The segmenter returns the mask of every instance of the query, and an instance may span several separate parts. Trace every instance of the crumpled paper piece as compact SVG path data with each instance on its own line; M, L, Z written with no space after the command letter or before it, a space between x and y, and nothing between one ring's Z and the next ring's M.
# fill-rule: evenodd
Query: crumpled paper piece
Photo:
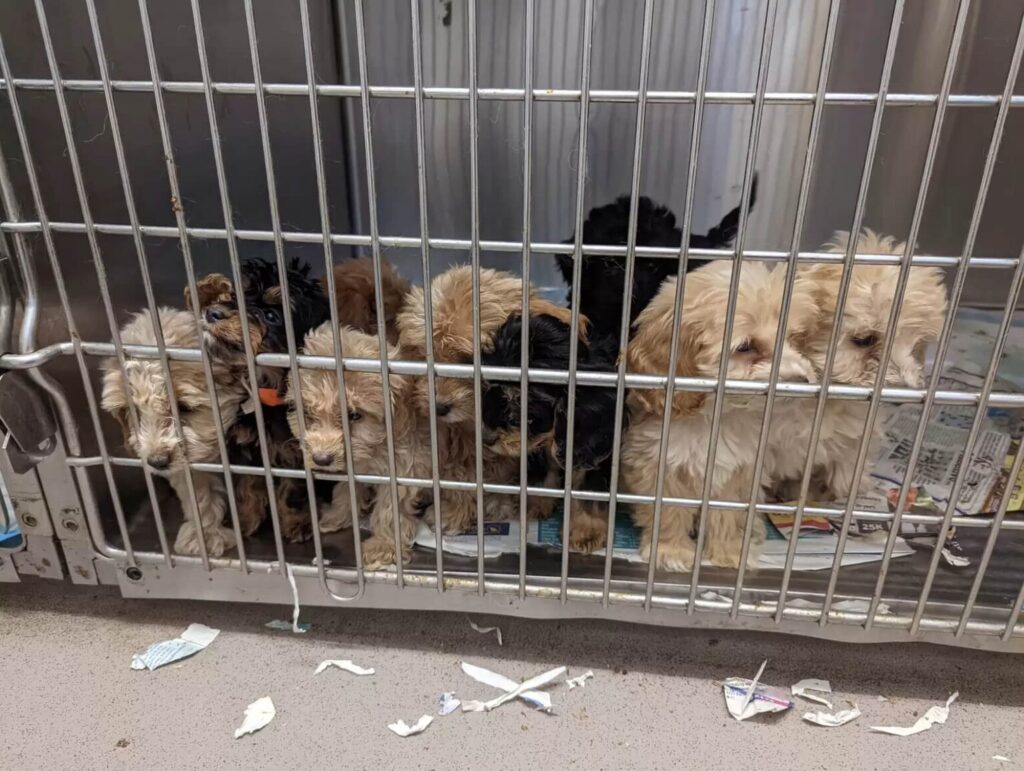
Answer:
M400 719L394 723L388 725L389 730L402 737L407 737L421 733L432 723L433 717L429 715L424 715L412 726L407 725L404 721Z
M276 710L270 697L263 697L247 706L242 725L234 731L234 737L237 739L244 735L254 733L269 724L275 718Z
M950 705L959 697L959 692L954 692L946 701L944 706L931 706L911 727L887 726L871 726L869 730L903 737L917 734L930 729L935 724L944 724L948 718Z
M557 678L565 674L567 667L561 666L528 679L518 684L512 682L512 689L497 697L486 702L472 701L462 703L463 712L490 711L533 690L548 684ZM467 665L463 662L464 672ZM547 702L550 706L550 696Z
M133 655L130 666L134 670L140 670L147 669L151 671L168 664L191 656L206 648L219 635L220 630L209 627L202 624L192 624L177 638L153 644L144 653Z
M316 675L331 667L335 667L359 676L373 675L376 671L372 668L364 668L355 664L350 660L325 660L318 665L314 673Z
M462 661L461 666L462 670L474 680L506 692L513 690L519 685L516 681L494 672ZM542 691L527 691L519 694L519 698L531 704L540 710L549 711L552 707L550 695ZM470 702L474 705L481 705L479 710L469 710L463 705L463 711L482 711L482 702Z
M794 705L782 690L759 685L759 681L767 663L765 659L753 680L742 678L729 678L722 684L728 712L738 721L742 721L762 712L779 712L790 708Z
M482 627L478 625L471 619L467 617L467 620L472 629L481 634L495 633L495 634L499 647L503 646L502 633L500 628L496 626L492 627Z
M848 709L842 710L832 713L823 711L807 712L801 717L806 721L820 726L829 727L838 727L851 722L861 716L859 708L854 704Z
M593 671L589 670L576 677L566 679L565 682L568 686L570 690L579 687L585 687L588 679L594 678L594 674Z
M822 704L832 710L834 706L827 696L833 692L829 681L818 679L809 678L802 680L791 686L791 691L792 695Z
M461 704L460 700L455 697L455 692L443 692L439 698L439 707L438 714L442 716L446 716L458 709Z
M299 623L300 606L299 599L299 595L290 563L286 568L286 572L292 593L293 597L293 605L292 632L298 634L305 633L309 627Z

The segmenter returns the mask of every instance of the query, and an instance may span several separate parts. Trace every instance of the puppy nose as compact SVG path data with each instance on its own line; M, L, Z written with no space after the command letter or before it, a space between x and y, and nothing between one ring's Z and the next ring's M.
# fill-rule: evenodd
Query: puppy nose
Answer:
M333 464L335 458L333 454L327 453L312 453L312 459L314 464L320 467L327 467Z
M205 318L208 323L215 323L226 318L227 314L223 309L217 306L214 306L207 309L204 314Z
M450 403L436 403L436 414L439 418L447 416L451 412L452 406Z
M164 454L162 455L149 456L146 461L149 466L158 470L163 470L167 468L170 460L169 455Z

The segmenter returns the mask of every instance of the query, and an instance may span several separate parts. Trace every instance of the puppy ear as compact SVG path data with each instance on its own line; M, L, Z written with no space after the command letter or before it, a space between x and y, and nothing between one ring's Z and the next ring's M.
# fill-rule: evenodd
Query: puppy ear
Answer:
M196 289L200 310L212 304L231 301L233 294L233 288L230 280L221 274L214 273L197 280ZM190 288L186 286L184 293L186 308L192 311L192 298Z
M529 306L531 316L549 315L568 326L571 326L572 313L571 309L559 306L543 298L531 296ZM578 332L581 339L587 341L589 334L589 319L581 312L578 317Z

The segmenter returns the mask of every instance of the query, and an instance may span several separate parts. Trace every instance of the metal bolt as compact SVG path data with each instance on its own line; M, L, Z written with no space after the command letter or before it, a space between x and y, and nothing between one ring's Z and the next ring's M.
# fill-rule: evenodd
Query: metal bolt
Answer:
M24 525L28 527L35 528L38 524L38 520L34 515L25 513L27 514L23 514L21 518Z
M78 522L72 519L66 519L61 523L65 529L70 532L77 532L79 528Z
M137 567L133 566L127 568L125 572L128 579L134 582L140 581L143 577L143 572Z

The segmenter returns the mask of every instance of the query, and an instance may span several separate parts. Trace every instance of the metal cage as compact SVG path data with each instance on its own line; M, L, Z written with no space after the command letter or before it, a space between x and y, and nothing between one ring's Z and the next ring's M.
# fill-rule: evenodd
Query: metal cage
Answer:
M546 617L600 617L677 626L773 629L853 641L923 640L996 649L1024 650L1024 518L1010 508L1024 453L1008 453L988 511L964 513L957 508L989 416L1004 414L1014 449L1024 394L999 376L1021 326L1017 312L1024 272L1018 209L1023 135L1012 127L1024 97L1016 94L1024 45L1024 4L921 0L638 0L624 4L581 0L431 0L178 3L26 0L0 8L0 194L2 239L0 420L4 428L1 533L21 533L0 543L0 581L28 574L119 586L126 596L292 602L410 608L484 611ZM118 329L129 313L195 298L197 277L221 267L238 282L243 258L265 255L282 271L290 256L302 257L328 278L335 262L355 254L372 255L379 299L382 253L421 287L453 263L470 261L478 286L481 266L502 267L551 290L557 282L552 254L573 256L577 301L583 255L619 255L632 278L637 256L671 259L682 275L690 258L799 265L841 263L840 314L854 264L896 264L902 292L913 265L942 267L951 301L925 388L846 385L780 382L777 355L769 380L675 377L612 372L577 369L578 301L572 303L573 349L567 371L531 370L526 352L519 367L482 367L479 319L475 320L473 362L397 361L303 355L289 323L287 352L248 355L247 376L255 389L255 366L285 368L295 381L303 368L359 372L418 376L471 379L475 391L477 478L470 482L437 478L420 478L397 478L392 436L388 476L271 467L261 419L262 466L230 464L218 419L219 462L190 463L190 472L223 475L234 529L240 537L233 478L301 479L312 503L312 543L286 544L272 503L273 534L224 557L173 554L167 534L176 510L159 475L118 447L116 427L98 407L98 361L112 356L122 370L132 359L201 362L212 390L209 359L201 349L123 344ZM906 451L908 470L888 511L810 501L808 462L797 502L710 499L667 499L662 492L667 415L655 495L623 494L616 483L627 390L672 390L764 396L767 416L778 398L816 400L812 447L829 401L850 398L869 404L855 468L865 471L874 424L889 405L921 405ZM746 511L748 525L763 515L827 516L841 522L836 555L823 571L796 572L796 537L776 569L695 567L681 575L604 556L578 556L527 546L527 496L558 498L569 521L572 499L609 502L608 534L630 503L688 504L701 508L699 544L715 511ZM615 451L610 492L557 488L491 483L481 477L480 391L484 379L569 384L568 452L572 456L575 384L615 389ZM392 495L400 483L430 490L437 510L441 490L472 491L478 501L477 556L421 551L391 570L363 570L359 528L328 536L318 532L316 480L364 482ZM725 198L740 200L738 235L731 250L637 246L637 198L643 193L674 206L684 235L712 219ZM911 511L913 479L931 419L943 407L960 409L963 442L948 502L929 512ZM968 308L985 309L994 332L976 387L943 388L939 377ZM519 556L484 557L483 495L519 496ZM585 212L623 192L631 194L630 233L622 247L582 243ZM857 233L865 225L900 234L909 247L900 255L823 252L816 247L837 228ZM886 526L881 559L859 567L842 565L850 524ZM906 525L929 529L935 545L894 560L893 544ZM942 553L954 528L969 558L966 569L948 570ZM715 412L707 458L713 467L721 408ZM765 420L758 442L757 480L771 423ZM756 170L762 203L748 206ZM183 436L178 407L171 406L174 430ZM893 351L883 344L881 373Z

